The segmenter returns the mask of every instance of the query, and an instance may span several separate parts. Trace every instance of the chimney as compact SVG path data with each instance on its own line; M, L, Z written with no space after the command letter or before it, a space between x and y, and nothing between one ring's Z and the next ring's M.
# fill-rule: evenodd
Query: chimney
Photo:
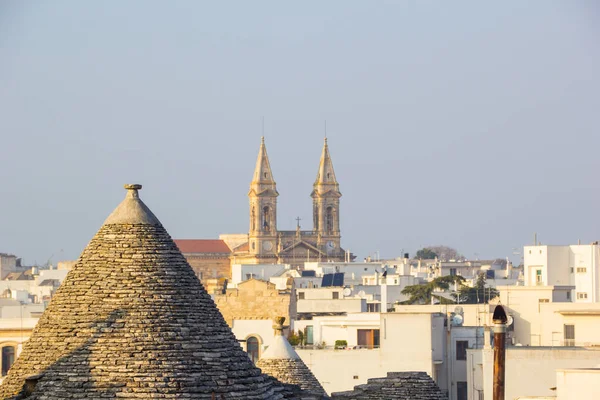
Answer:
M505 357L505 350L507 321L508 319L503 307L499 304L495 309L493 314L494 332L494 351L493 386L493 400L505 400L505 366L506 362Z

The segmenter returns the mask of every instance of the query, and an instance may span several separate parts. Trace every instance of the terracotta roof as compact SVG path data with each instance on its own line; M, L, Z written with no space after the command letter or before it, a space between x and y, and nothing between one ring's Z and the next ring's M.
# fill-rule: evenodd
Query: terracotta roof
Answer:
M231 250L223 240L207 239L176 239L174 241L177 246L182 253L231 253Z

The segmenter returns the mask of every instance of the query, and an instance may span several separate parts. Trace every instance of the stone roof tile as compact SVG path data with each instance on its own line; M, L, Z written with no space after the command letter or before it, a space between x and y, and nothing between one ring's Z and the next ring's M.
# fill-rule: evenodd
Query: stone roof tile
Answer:
M56 293L0 388L0 399L57 400L92 398L99 399L269 399L296 398L281 384L263 374L252 363L240 346L220 313L165 229L138 197L139 185L127 185L128 195L92 239Z

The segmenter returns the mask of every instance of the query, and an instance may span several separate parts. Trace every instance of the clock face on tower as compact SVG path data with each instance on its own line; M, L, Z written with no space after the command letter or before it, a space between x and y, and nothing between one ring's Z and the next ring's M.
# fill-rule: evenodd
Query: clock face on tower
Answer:
M328 241L326 244L326 246L328 250L332 250L336 247L334 242L332 241Z
M269 251L272 250L273 246L272 242L271 241L267 241L263 243L263 246L262 246L265 251Z

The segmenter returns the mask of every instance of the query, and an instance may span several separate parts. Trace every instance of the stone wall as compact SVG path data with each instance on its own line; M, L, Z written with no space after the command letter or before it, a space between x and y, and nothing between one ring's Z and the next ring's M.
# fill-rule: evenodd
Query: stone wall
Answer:
M231 269L229 255L222 255L218 254L212 255L201 255L203 256L188 254L183 254L187 261L201 281L204 284L207 279L222 278L231 279Z
M233 289L228 289L225 294L215 294L214 301L228 324L232 327L234 319L263 319L274 320L276 317L283 316L289 321L296 318L296 303L295 296L292 296L293 291L281 291L277 290L274 284L256 279L250 279L239 284L237 288Z

